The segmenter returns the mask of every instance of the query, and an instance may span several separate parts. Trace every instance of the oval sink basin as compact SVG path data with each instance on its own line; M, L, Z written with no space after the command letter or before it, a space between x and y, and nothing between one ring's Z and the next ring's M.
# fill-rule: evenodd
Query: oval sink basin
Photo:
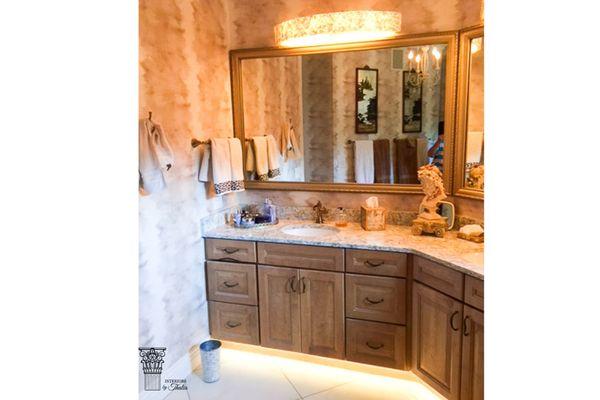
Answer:
M303 226L291 226L283 228L281 232L291 235L305 237L319 237L334 234L339 232L339 229L330 226L322 225L307 225Z

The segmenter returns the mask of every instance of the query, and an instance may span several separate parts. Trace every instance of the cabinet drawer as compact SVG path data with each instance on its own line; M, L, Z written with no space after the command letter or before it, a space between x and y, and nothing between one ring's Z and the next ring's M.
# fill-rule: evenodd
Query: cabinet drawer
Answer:
M405 324L406 320L406 279L346 274L345 278L346 286L346 316L349 317L374 321L395 323L398 324Z
M484 283L482 280L474 278L470 276L465 276L465 288L464 301L468 304L481 310L485 309L484 308Z
M321 270L338 271L343 271L344 267L343 262L344 250L339 248L297 245L266 243L258 243L258 262L262 264Z
M257 305L257 296L256 269L255 265L222 262L208 261L207 266L208 296L209 300L251 305Z
M377 251L365 250L346 250L346 272L350 272L373 275L379 275L399 277L406 277L407 263L407 254L399 253Z
M210 330L213 337L225 340L258 345L259 341L258 316L258 308L255 306L250 306L224 303L209 301Z
M406 369L406 346L405 342L406 328L402 326L395 325L376 322L371 322L347 319L346 324L347 335L346 336L346 356L347 360L375 365L400 369Z
M414 259L414 267L413 276L415 280L425 284L455 298L461 300L463 299L463 274L439 264L421 257L415 256Z
M243 241L219 239L206 239L206 260L212 260L256 263L256 256L255 243L250 241Z

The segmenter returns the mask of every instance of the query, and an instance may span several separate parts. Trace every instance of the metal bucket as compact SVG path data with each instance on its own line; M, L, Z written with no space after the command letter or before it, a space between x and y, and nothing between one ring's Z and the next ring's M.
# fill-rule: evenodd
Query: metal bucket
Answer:
M211 383L220 380L220 352L221 342L217 340L207 340L199 345L201 355L202 369L202 380L207 383Z

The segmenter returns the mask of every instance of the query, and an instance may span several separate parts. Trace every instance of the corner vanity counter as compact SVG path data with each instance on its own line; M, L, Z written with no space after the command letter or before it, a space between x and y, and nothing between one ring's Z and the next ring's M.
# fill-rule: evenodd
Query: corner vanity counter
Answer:
M272 226L245 229L223 226L205 233L207 290L211 335L221 339L405 370L410 369L448 399L483 399L483 245L458 239L455 232L448 232L445 238L412 235L408 226L390 226L384 231L364 231L359 224L350 223L345 227L289 220Z

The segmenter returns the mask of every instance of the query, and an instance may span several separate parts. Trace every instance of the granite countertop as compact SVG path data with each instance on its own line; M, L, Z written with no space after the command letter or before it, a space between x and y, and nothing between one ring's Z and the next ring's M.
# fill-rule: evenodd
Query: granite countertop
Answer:
M358 223L349 223L347 227L340 227L338 232L315 237L306 237L287 234L282 230L294 226L303 227L316 225L306 221L282 220L276 225L245 229L236 228L229 225L220 226L205 233L204 238L229 239L281 243L312 245L358 249L404 252L419 255L479 279L483 279L483 255L484 245L457 238L457 231L447 232L444 238L438 238L431 236L415 236L410 233L410 226L388 225L385 231L364 231ZM334 226L331 222L322 226Z

